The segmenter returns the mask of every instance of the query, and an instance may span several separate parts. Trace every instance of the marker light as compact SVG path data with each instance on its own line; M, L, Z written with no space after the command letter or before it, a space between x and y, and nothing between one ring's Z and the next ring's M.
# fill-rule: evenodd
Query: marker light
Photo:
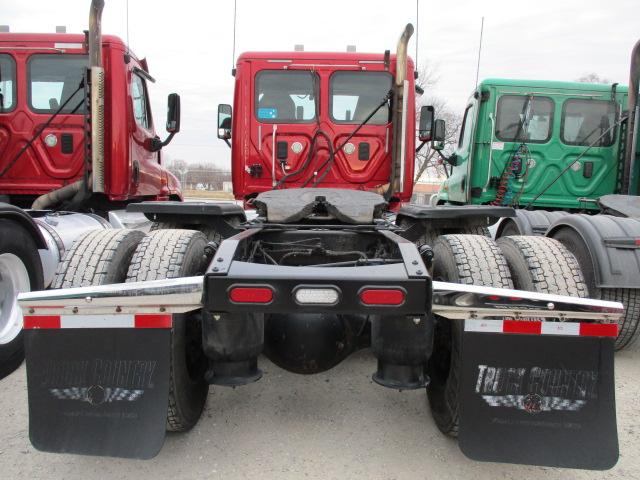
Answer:
M233 287L229 292L229 299L234 302L239 303L256 303L263 304L271 302L273 298L273 291L267 287Z
M360 292L360 300L365 305L401 305L405 299L405 292L399 289L365 289Z
M300 304L323 305L333 305L339 302L339 292L334 288L299 288L295 290L294 295L296 302Z

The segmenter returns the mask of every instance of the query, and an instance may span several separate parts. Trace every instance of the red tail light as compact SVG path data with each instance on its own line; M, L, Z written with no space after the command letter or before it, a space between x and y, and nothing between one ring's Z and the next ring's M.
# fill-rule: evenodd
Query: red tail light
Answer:
M262 304L271 302L273 298L273 292L271 288L265 287L233 287L229 292L229 299L234 302L239 303L258 303Z
M405 294L403 290L395 289L365 289L360 292L360 301L365 305L401 305L405 299Z

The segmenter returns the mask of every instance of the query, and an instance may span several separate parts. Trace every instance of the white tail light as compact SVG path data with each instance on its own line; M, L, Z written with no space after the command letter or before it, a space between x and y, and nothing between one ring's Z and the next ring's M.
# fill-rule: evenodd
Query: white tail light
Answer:
M299 288L295 290L294 295L296 302L300 304L319 305L333 305L339 302L339 291L334 288Z

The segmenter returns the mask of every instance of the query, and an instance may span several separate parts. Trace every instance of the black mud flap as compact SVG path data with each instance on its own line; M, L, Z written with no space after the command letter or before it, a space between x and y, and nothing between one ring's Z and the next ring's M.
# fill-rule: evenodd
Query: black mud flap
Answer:
M615 408L613 338L581 337L483 333L465 331L463 339L463 359L461 386L459 445L464 454L473 460L599 470L610 469L618 460L618 445Z
M29 407L29 426L31 443L40 451L135 458L150 458L156 456L164 443L169 390L170 330L166 329L92 328L82 329L25 330L25 338Z

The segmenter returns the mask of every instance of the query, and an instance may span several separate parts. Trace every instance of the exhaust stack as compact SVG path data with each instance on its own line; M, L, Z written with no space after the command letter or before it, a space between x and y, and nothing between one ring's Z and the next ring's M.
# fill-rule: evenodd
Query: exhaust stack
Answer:
M92 174L92 192L104 192L104 76L104 70L102 64L102 47L101 18L105 0L92 0L89 19L89 33L88 38L90 70L91 96L91 152Z
M406 76L407 66L407 49L409 41L414 32L414 27L409 22L406 26L397 44L396 59L396 71L393 88L393 107L392 118L393 132L392 163L389 188L385 197L387 200L392 196L394 192L399 192L402 188L405 170L405 150L406 128L406 104L405 89L408 83Z
M635 163L637 151L638 133L638 118L640 115L640 105L638 102L638 93L640 86L640 40L638 40L634 46L631 54L630 73L628 93L628 102L629 118L627 127L626 154L623 176L623 193L630 195L634 193L631 190L634 183L634 178Z

